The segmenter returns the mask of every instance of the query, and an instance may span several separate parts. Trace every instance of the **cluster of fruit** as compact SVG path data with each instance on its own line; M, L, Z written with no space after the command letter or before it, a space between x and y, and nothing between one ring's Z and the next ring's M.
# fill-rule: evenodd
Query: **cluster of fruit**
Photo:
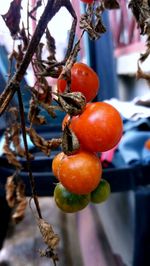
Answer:
M97 74L90 67L83 63L76 62L71 69L71 83L70 88L71 92L80 92L85 96L87 103L82 113L71 117L67 114L64 119L62 125L63 131L66 125L74 132L78 139L80 144L80 148L75 153L68 155L63 152L57 154L52 163L52 170L55 176L58 178L59 182L56 186L54 192L54 198L58 207L65 212L73 212L78 211L87 206L89 202L99 203L107 199L110 193L110 187L107 181L102 178L102 167L98 153L110 150L120 141L122 134L122 120L120 114L114 107L107 103L103 102L91 102L97 95L99 88L99 79ZM66 86L66 81L63 79L58 79L57 87L59 93L64 93Z

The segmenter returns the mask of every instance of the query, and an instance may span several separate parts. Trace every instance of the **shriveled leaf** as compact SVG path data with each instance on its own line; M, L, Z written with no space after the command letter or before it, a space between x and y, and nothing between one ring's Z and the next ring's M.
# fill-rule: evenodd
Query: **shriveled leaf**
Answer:
M66 125L63 132L62 141L62 149L65 154L69 155L74 154L78 149L79 151L80 145L80 144L77 137L73 131L72 131L68 125Z
M13 37L18 33L20 29L19 26L21 16L20 14L21 8L21 4L22 0L13 0L10 5L8 12L6 14L2 15L2 17L4 20L6 24L9 29L12 36Z
M33 99L30 101L30 105L28 114L28 118L31 123L31 124L40 125L46 124L46 120L44 116L39 115L40 111L39 107L37 105Z
M49 54L47 59L51 61L52 60L56 61L55 55L56 53L56 49L55 40L52 36L48 28L46 30L46 36L47 46Z
M84 95L80 92L71 92L73 93L68 93L58 94L58 100L57 100L59 104L65 112L66 112L70 115L74 115L74 116L82 113L86 105L86 100Z
M49 156L52 149L55 149L60 146L61 142L62 142L61 138L56 139L46 140L36 133L36 131L32 128L28 129L26 129L29 135L31 140L35 146L41 150L46 156Z
M43 240L48 247L53 250L54 249L57 247L60 240L58 235L54 233L52 226L43 219L38 219L38 224L41 234L43 238Z
M17 184L16 187L16 205L15 210L12 216L12 218L16 224L17 223L20 222L24 218L25 212L27 205L27 200L25 194L25 186L23 182L23 181L20 180Z
M5 136L5 140L3 148L3 152L6 156L9 163L13 165L16 169L21 169L22 167L21 163L17 160L16 155L12 149L10 147L11 142L11 138L9 133L11 133L7 130L6 129Z
M93 40L98 40L96 39L100 38L100 33L95 30L94 26L91 22L91 18L87 15L89 14L83 14L82 16L81 14L80 23L80 28L84 30L88 33L90 39Z
M16 199L15 194L16 185L14 181L14 175L7 177L6 186L5 185L6 193L6 199L9 207L12 208L15 206Z

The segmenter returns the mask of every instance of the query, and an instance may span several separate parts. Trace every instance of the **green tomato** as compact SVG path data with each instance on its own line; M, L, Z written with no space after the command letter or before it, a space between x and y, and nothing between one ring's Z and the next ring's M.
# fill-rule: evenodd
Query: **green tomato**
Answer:
M108 199L109 196L111 192L110 186L108 182L106 180L102 179L101 180L99 184L95 190L91 192L91 202L95 203L99 203L103 202Z
M73 213L79 211L83 209L87 206L90 201L90 194L82 195L78 195L70 192L60 183L58 183L55 188L54 191L54 198L57 206L64 212L69 213Z

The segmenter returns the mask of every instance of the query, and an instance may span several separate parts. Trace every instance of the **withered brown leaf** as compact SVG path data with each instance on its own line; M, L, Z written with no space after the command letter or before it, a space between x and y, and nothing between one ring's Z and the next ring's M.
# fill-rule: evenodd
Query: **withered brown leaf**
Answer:
M70 92L72 93L68 93L58 94L58 99L57 101L63 110L69 114L74 116L82 113L86 105L86 100L84 95L80 92Z
M15 167L17 168L15 169L21 169L22 167L21 163L18 161L14 152L10 147L11 142L11 138L10 131L8 128L5 132L5 141L3 147L3 152L6 156L9 163L13 165Z
M6 199L9 207L12 208L15 206L16 199L15 194L16 185L14 181L14 175L7 177L6 186L5 184L6 194Z
M70 129L70 128L66 123L66 125L63 131L62 142L62 149L65 154L69 155L74 154L78 149L79 151L80 145L79 141L78 139L74 132Z
M12 218L16 224L17 223L20 222L24 217L26 208L27 206L27 200L25 194L25 186L22 180L21 180L17 183L16 188L16 203L15 210L12 216Z
M34 100L32 99L31 99L29 107L28 118L31 123L31 124L40 125L46 124L46 120L44 116L39 115L40 111L40 110L38 106Z
M62 142L61 138L56 139L46 140L39 135L37 133L33 128L29 128L31 129L26 129L29 135L31 140L35 146L41 150L46 156L49 156L52 149L55 149L60 146L61 142Z
M51 249L55 249L57 247L60 240L58 235L54 233L52 226L43 219L38 219L38 224L41 234L43 238L43 240L47 246Z
M18 33L20 29L19 26L20 20L21 14L20 16L21 4L22 0L13 0L10 5L8 12L6 14L2 15L2 17L4 20L6 24L9 29L12 36L13 37Z

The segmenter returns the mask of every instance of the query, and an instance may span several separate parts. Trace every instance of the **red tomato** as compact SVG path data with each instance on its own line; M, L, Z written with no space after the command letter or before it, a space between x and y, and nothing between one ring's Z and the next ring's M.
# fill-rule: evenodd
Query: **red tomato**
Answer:
M85 3L86 3L90 4L94 2L94 0L79 0L81 1Z
M96 96L98 92L99 86L99 79L96 73L94 70L85 64L83 63L78 62L74 64L71 70L71 92L76 92L78 91L84 94L85 97L87 102L92 101ZM58 79L57 82L58 92L63 93L65 90L67 82L63 79Z
M102 171L102 169L100 161L98 157L94 154L89 152L84 151L80 151L77 153L69 156L65 156L61 161L60 165L59 166L59 175L58 177L63 186L70 192L81 195L87 194L93 191L98 185L101 179Z
M93 102L95 103L91 103L87 104L86 108L83 113L79 116L76 116L72 118L70 126L78 138L80 143L82 147L90 151L95 152L103 152L111 149L115 146L117 145L121 138L123 129L122 121L121 117L119 113L114 107L107 103L103 102Z

